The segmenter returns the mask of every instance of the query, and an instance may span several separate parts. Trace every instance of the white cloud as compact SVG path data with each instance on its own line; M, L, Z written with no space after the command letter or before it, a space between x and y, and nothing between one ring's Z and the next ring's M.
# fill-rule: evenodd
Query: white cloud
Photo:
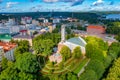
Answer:
M60 0L59 1L66 2L70 2L79 1L77 0Z
M59 0L42 0L45 2L57 2Z
M104 3L104 1L102 0L98 0L92 3L94 4L92 5L96 6Z
M9 8L13 6L14 5L18 4L18 2L7 2L6 4L6 8Z
M106 9L103 7L93 7L89 10L98 11L104 11Z

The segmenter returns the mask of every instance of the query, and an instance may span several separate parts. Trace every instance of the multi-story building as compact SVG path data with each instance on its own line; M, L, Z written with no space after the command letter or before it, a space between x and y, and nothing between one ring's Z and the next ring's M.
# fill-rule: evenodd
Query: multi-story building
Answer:
M4 26L0 27L0 34L7 34L5 33L11 34L15 34L19 32L20 28L19 26Z
M10 29L6 27L0 27L0 34L10 33Z
M54 19L53 20L54 25L56 23L60 23L60 19L59 18L56 18Z
M3 56L9 60L14 61L14 50L16 49L17 45L15 43L1 42L0 43L0 61L2 61L2 58Z
M40 25L39 21L36 20L32 20L32 24L35 25Z
M7 22L4 23L4 25L9 26L14 26L16 23L14 18L9 18Z
M50 34L56 27L56 25L50 25L52 26L48 26Z
M49 22L48 19L43 19L45 20L42 22L47 23Z
M0 23L0 27L4 26L4 24L2 23Z
M30 46L32 46L32 39L33 37L32 36L28 34L28 30L22 30L19 32L21 33L13 37L14 40L25 40L29 41Z
M1 45L0 48L0 61L2 61L2 56L4 53L3 47Z
M21 20L21 24L30 24L32 22L32 18L30 17L22 17Z

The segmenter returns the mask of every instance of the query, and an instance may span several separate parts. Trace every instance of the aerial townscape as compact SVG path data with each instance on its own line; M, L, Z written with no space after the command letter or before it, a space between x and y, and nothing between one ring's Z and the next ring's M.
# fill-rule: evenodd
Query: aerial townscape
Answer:
M120 1L118 0L115 1L111 0L9 0L3 1L5 0L0 0L0 80L120 80L120 5Z

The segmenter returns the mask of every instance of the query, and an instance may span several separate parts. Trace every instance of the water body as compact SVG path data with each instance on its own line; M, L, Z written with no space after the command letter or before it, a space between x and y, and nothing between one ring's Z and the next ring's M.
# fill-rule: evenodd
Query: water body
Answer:
M106 19L110 19L114 20L119 19L120 21L120 14L108 14L107 16L106 14Z

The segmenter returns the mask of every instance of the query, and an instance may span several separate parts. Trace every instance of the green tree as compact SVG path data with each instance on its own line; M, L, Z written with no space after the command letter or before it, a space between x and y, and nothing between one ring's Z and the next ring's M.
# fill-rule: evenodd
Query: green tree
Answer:
M29 52L27 51L26 50L23 46L18 46L15 50L14 54L18 55L16 54L22 54L26 52Z
M60 62L58 66L61 70L62 69L64 68L64 62Z
M28 53L24 53L24 54L19 56L16 60L16 67L21 71L32 73L36 73L39 69L39 68L36 55L33 55L32 53L26 52Z
M86 49L86 56L89 58L94 59L98 58L97 59L103 62L104 58L103 51L99 48L97 43L95 42L89 42L88 44L87 42Z
M120 74L120 58L118 58L118 59L114 61L113 66L111 67L107 76L104 80L120 80L120 76L119 78Z
M67 80L71 80L72 79L72 75L74 74L71 73L67 73Z
M15 41L13 42L18 44L18 46L15 50L14 52L15 58L19 57L19 55L25 53L25 52L29 52L29 42L25 40L21 40L19 41Z
M71 34L71 30L68 26L66 29L67 34Z
M52 49L54 46L54 42L52 40L48 39L44 40L42 40L36 41L34 43L33 48L36 52L38 54L42 54L46 56L51 54L52 53Z
M51 32L54 33L58 33L60 30L60 28L56 28Z
M79 58L83 55L82 54L81 50L79 46L78 46L73 50L72 57L75 58Z
M78 80L77 76L76 75L72 75L72 76L71 80Z
M23 46L27 49L29 49L29 42L26 40L22 40L18 41L18 46Z
M111 54L109 55L113 58L111 59L116 59L120 54L120 48L119 50L120 46L120 43L119 42L115 42L111 44L108 50L108 54Z
M118 34L120 30L120 22L112 22L111 24L110 22L110 26L109 24L106 30L107 33L114 34Z
M79 80L98 80L96 72L93 70L86 70L82 75L81 73Z
M5 69L9 66L7 65L8 61L7 58L3 57L2 58L2 63L1 61L2 69L3 70Z
M60 52L62 56L62 60L65 61L71 57L71 53L70 49L66 46L64 46L62 47Z
M13 62L9 61L8 61L7 65L8 67L4 70L2 71L0 76L0 80L18 80L19 79L17 69L15 67Z
M67 34L66 37L66 39L70 39L71 38L76 36L73 34Z
M33 47L35 42L39 42L41 40L45 40L49 39L53 41L55 46L57 46L58 42L62 39L59 38L61 37L60 34L61 33L56 32L58 33L50 33L42 34L38 36L33 39Z
M74 74L70 72L68 73L67 74L67 79L65 80L78 80L77 75Z
M116 41L117 39L120 43L120 34L119 32L115 38L116 38Z
M96 46L102 50L106 51L108 48L108 43L104 41L100 38L95 37L91 36L86 37L85 39L87 42L88 44L89 42L94 44L95 42L95 45L98 45Z
M108 68L112 61L112 57L109 55L104 58L104 63L103 63L106 69L107 68Z
M92 61L91 59L86 68L88 70L92 70L97 74L97 78L100 79L101 78L103 73L104 73L105 69L105 68L102 62L96 59L92 59Z
M29 42L27 40L23 40L17 41L19 40L13 40L12 38L11 42L14 43L15 43L19 46L20 46L24 47L27 52L29 49Z
M20 72L19 75L19 80L36 80L37 76L33 74L22 72Z
M66 80L66 76L67 75L63 74L59 76L59 80Z

